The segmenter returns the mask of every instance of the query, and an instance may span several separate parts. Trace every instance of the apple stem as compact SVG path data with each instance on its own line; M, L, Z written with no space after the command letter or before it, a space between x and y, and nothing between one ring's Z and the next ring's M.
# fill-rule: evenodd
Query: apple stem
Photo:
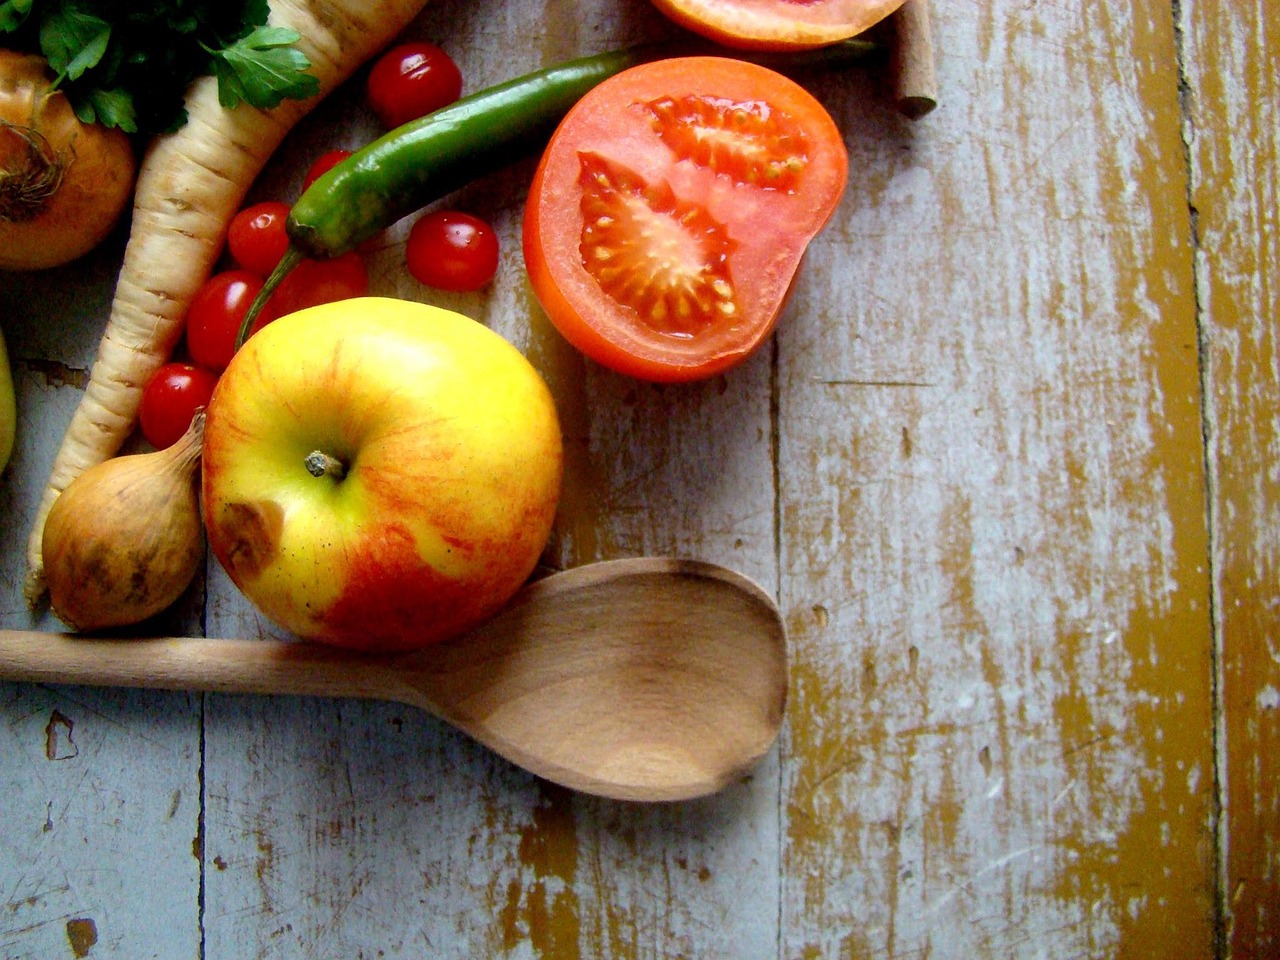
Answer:
M317 478L327 476L337 480L344 479L346 472L346 467L343 462L320 450L315 450L306 457L304 461L305 467L311 475Z

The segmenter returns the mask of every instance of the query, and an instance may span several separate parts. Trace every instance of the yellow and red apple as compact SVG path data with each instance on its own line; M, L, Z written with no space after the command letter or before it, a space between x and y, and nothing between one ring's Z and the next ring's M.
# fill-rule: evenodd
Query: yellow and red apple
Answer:
M239 589L273 622L302 638L369 650L407 650L457 635L495 614L528 578L547 542L558 502L563 468L562 438L553 400L540 374L513 345L480 323L451 311L397 299L369 297L326 304L280 318L250 338L222 374L207 412L202 469L203 509L210 547Z

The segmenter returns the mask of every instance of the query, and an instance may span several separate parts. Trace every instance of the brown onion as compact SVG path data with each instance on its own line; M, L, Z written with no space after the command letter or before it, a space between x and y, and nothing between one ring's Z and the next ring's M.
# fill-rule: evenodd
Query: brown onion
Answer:
M121 131L79 121L65 95L50 89L52 79L45 60L39 56L0 50L0 269L29 270L61 265L80 257L103 241L121 217L132 194L138 166L129 136Z
M52 610L67 625L84 632L137 623L169 607L191 583L204 558L204 537L199 508L197 471L202 449L204 413L200 411L181 440L163 450L114 458L92 467L69 484L53 504L43 530L42 551Z

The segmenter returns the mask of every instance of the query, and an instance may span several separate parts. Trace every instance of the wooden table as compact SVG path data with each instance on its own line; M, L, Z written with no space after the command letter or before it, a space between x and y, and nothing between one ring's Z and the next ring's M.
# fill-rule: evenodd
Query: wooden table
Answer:
M811 82L847 134L852 176L841 210L817 243L773 345L741 369L702 385L658 388L589 365L551 330L526 287L517 240L528 162L453 199L497 222L505 243L501 274L488 294L437 298L512 338L546 375L558 398L569 452L564 504L546 559L559 567L624 555L669 554L717 560L751 575L779 596L790 632L792 697L779 747L751 777L708 800L644 807L575 795L530 777L426 715L378 703L0 684L0 955L10 958L848 958L1276 957L1280 951L1280 359L1276 325L1280 271L1280 4L993 3L933 5L942 105L915 123L894 112L882 70L862 68ZM0 488L0 626L59 629L21 601L21 544L51 457L91 365L123 243L119 238L75 267L0 281L0 318L14 358L21 413L19 447ZM668 26L642 1L433 0L411 30L454 51L472 90L562 58L665 32ZM254 196L291 195L306 159L331 146L358 144L374 128L355 85L340 91L293 134ZM207 577L156 630L254 636L271 632L212 563ZM371 258L376 292L425 297L400 271L396 242Z

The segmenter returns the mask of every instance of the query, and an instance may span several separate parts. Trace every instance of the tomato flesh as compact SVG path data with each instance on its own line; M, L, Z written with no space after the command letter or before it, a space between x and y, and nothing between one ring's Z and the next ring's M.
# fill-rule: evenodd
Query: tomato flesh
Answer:
M713 168L720 174L730 176L737 182L793 192L807 161L807 143L803 128L792 118L761 101L737 102L711 97L690 95L677 98L663 97L646 105L653 118L653 131L670 146L677 158Z
M524 248L531 284L551 320L570 342L600 363L633 376L660 381L690 380L714 375L742 361L768 337L786 300L807 244L827 221L844 191L848 159L838 129L823 107L804 89L766 68L735 60L701 57L666 60L635 67L603 83L580 101L556 130L536 172L525 213Z
M594 153L580 156L582 166L580 207L583 219L580 249L583 267L597 282L604 293L635 311L635 320L665 334L685 335L736 313L735 290L727 262L733 246L725 228L698 205L680 200L668 184L650 185L635 174Z
M728 46L744 49L775 50L809 49L835 43L864 32L900 7L905 0L652 0L653 4L669 18L690 30Z

